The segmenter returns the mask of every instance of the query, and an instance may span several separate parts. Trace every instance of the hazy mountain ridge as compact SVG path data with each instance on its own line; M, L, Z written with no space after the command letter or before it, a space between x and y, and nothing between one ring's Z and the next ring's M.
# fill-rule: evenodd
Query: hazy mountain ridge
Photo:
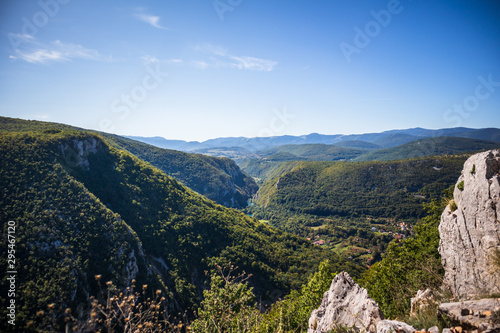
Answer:
M244 148L253 152L272 148L283 145L294 144L330 144L334 145L344 141L361 141L375 144L384 148L388 148L420 139L443 136L450 136L471 138L491 141L500 142L500 129L493 128L475 129L462 127L432 130L417 127L416 128L397 130L391 130L378 133L325 135L316 133L299 136L286 135L282 136L249 138L241 137L218 138L207 140L202 142L194 141L169 140L159 137L152 138L135 136L130 138L140 141L146 142L163 148L178 149L186 151L190 151L198 149L202 149L222 147L237 147Z
M260 151L255 153L260 158L250 158L237 161L240 168L256 179L260 186L267 180L273 177L274 170L279 168L284 164L291 161L337 161L341 160L352 161L393 161L412 158L441 155L449 155L467 153L473 153L478 151L492 149L500 147L500 143L489 141L475 139L455 137L437 137L435 138L421 139L417 140L391 148L370 150L364 149L342 148L335 145L324 145L320 144L312 145L293 145L281 146L264 151Z
M465 153L471 153L479 151L492 149L500 147L500 142L495 142L470 138L454 137L438 137L434 138L430 138L417 140L394 147L366 152L353 160L358 161L385 161L402 159L438 155L445 155Z

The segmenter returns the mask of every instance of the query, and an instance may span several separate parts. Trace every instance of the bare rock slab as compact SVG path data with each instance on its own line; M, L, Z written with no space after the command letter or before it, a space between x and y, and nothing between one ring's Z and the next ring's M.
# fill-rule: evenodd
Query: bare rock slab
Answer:
M338 326L348 327L352 327L362 332L375 331L375 324L383 319L383 314L376 302L368 296L368 291L355 283L348 273L342 272L336 276L333 280L329 290L325 293L321 304L319 308L313 311L309 320L309 326L308 333L326 333Z

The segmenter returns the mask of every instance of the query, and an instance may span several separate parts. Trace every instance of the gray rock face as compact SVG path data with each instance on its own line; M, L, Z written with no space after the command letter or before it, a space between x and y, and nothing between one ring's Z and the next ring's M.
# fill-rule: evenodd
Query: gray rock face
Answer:
M440 237L439 251L442 257L442 261L445 271L444 286L449 288L456 298L465 299L478 295L486 295L500 292L500 275L492 264L492 254L494 250L500 249L500 151L493 150L471 156L465 163L463 170L454 191L454 200L456 207L451 204L446 208L441 217L441 222L439 227Z
M313 311L309 321L309 326L308 333L325 333L333 329L338 325L345 327L354 327L361 331L375 331L375 324L379 321L383 319L383 315L377 303L369 297L366 289L362 288L352 280L348 273L342 272L333 279L330 289L326 292L319 308Z

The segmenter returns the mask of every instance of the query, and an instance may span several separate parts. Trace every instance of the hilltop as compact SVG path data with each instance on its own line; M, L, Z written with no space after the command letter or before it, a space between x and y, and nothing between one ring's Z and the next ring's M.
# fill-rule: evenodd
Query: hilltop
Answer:
M84 131L100 134L113 147L127 151L148 162L192 189L223 205L230 207L245 207L248 200L257 192L257 186L252 178L243 173L233 161L227 158L216 158L198 154L190 154L175 150L163 149L116 135L86 130L68 125L37 121L29 121L4 117L0 117L0 132L24 132L49 130Z

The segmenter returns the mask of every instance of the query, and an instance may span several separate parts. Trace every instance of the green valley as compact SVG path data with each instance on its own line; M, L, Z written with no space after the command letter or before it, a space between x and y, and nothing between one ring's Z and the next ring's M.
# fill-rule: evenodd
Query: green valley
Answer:
M309 272L314 271L321 260L330 258L336 270L345 269L356 275L361 271L350 263L340 261L336 255L314 246L306 240L270 227L237 211L226 208L195 193L164 173L126 151L114 148L98 135L86 132L51 130L37 132L2 133L0 148L0 179L3 189L0 201L2 223L5 229L8 221L15 221L18 248L17 259L19 264L18 295L19 326L30 322L41 323L35 313L54 303L61 315L66 307L88 306L88 294L97 294L98 289L93 275L102 275L102 280L111 281L118 287L127 286L132 279L164 290L170 310L186 310L198 303L206 278L204 273L217 265L235 265L253 275L250 281L256 293L264 299L269 299L273 290L287 293L304 282ZM6 246L6 238L2 238L2 249ZM2 291L7 287L2 279ZM7 265L3 256L1 264Z

